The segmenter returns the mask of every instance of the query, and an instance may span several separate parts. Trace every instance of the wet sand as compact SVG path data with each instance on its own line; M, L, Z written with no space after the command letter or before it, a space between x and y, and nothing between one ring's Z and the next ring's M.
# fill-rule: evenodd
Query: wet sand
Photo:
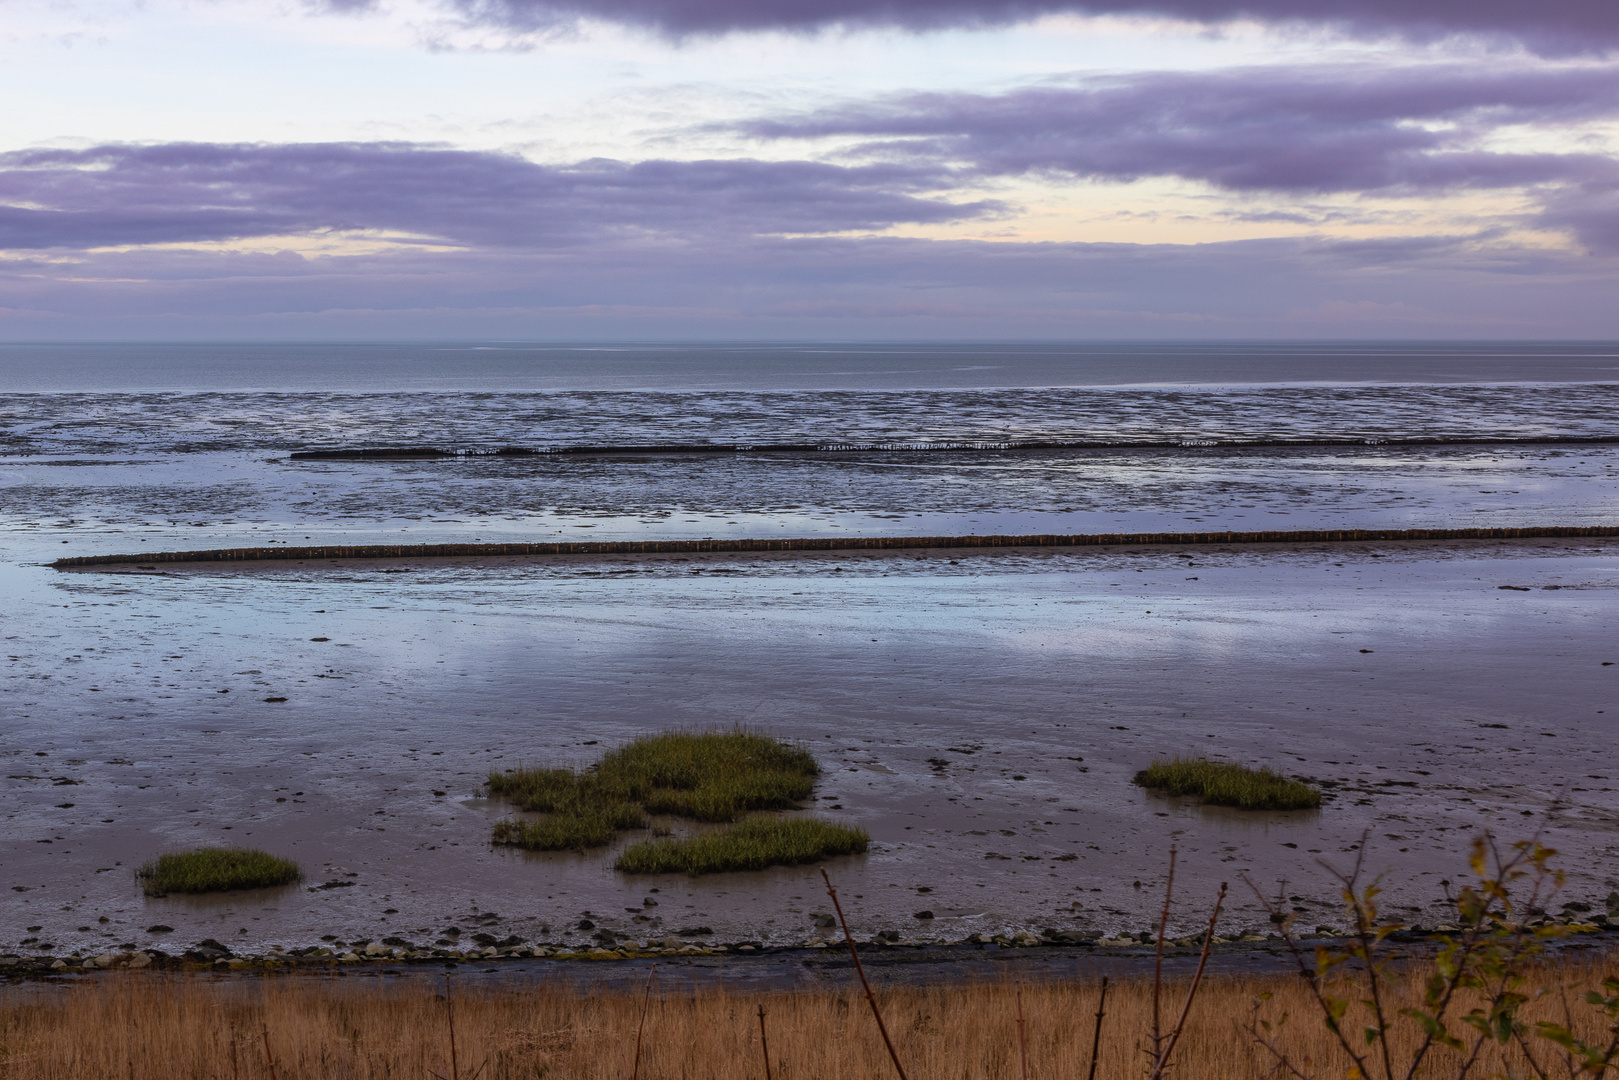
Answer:
M174 948L210 936L241 950L394 934L424 942L451 925L551 941L585 941L579 920L643 939L708 928L715 940L808 941L826 901L813 867L702 878L624 878L607 868L612 854L538 855L489 848L488 829L507 810L476 795L489 768L589 761L612 742L665 727L746 724L811 745L825 766L816 809L871 829L872 853L828 864L858 932L951 940L1011 928L1146 929L1172 845L1181 851L1176 928L1191 931L1222 879L1234 884L1228 928L1260 928L1265 918L1240 878L1299 897L1300 921L1338 922L1334 889L1316 857L1346 865L1369 832L1371 866L1388 871L1390 909L1417 922L1440 920L1441 880L1461 874L1466 840L1485 826L1512 840L1544 827L1570 873L1569 899L1599 897L1618 886L1619 801L1611 761L1619 699L1619 549L1610 543L1539 542L1250 549L630 557L597 560L498 560L80 574L8 565L1 804L0 947L104 948L125 942ZM1321 812L1252 815L1155 797L1128 782L1153 756L1203 752L1331 782ZM310 874L303 888L200 899L140 897L132 867L163 848L237 841L293 855Z

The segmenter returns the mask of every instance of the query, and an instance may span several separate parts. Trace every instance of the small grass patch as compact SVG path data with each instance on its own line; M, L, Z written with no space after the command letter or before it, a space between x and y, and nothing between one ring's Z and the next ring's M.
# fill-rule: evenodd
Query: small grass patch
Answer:
M756 870L778 865L798 865L843 855L865 853L870 839L865 829L836 824L813 818L763 819L745 821L716 832L685 840L660 839L633 844L622 852L613 865L621 872L639 874L682 872L695 875L745 870Z
M667 814L713 822L728 822L749 811L792 808L810 793L820 769L809 752L771 738L747 732L668 733L640 738L603 756L593 767L579 773L568 769L538 769L489 774L490 795L505 798L524 810L566 814L633 803L654 814Z
M493 843L516 846L535 851L584 850L609 844L620 830L645 827L647 817L637 804L625 803L601 809L585 809L567 813L552 813L537 821L502 820L495 825L492 836Z
M522 810L544 813L546 817L536 822L502 821L495 826L492 841L537 850L580 850L608 845L619 830L645 827L647 814L666 814L708 822L734 822L747 812L793 809L810 794L820 770L811 753L761 734L736 732L668 733L642 737L608 753L586 770L546 768L491 773L487 782L491 796L506 799Z
M1134 783L1144 787L1162 790L1172 795L1195 795L1205 803L1249 810L1287 810L1320 808L1322 792L1311 785L1285 777L1267 768L1255 769L1242 765L1202 759L1178 759L1157 761L1135 775Z
M200 848L187 852L164 854L140 866L135 874L148 896L161 896L171 893L205 893L269 887L293 883L302 879L302 871L295 862L252 849L240 848Z

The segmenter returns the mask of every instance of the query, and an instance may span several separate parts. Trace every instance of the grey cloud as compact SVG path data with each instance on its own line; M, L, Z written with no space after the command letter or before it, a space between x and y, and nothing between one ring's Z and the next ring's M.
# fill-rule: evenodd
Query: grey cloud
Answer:
M1569 230L1594 249L1614 250L1605 199L1619 187L1619 160L1600 152L1508 152L1485 149L1490 137L1512 124L1543 130L1619 118L1619 67L1538 65L1504 72L1454 66L1367 69L1278 67L1191 73L1152 73L1030 88L997 95L923 94L833 107L796 116L762 118L740 125L740 132L764 140L833 139L849 158L949 167L988 178L1014 175L1119 181L1171 175L1239 193L1428 195L1467 189L1526 189L1548 208L1538 223Z
M755 30L811 30L832 25L897 27L920 30L944 27L1005 25L1052 13L1163 16L1212 25L1239 19L1336 26L1351 32L1429 37L1461 34L1506 37L1545 51L1566 52L1603 51L1619 44L1619 6L1608 0L1542 0L1528 4L1519 0L587 0L459 0L458 6L470 19L525 29L554 25L560 20L584 17L647 27L672 36Z
M876 230L898 223L940 222L998 213L1000 205L986 200L960 204L924 195L948 183L949 172L937 166L889 164L849 167L801 161L589 161L567 166L544 166L511 156L393 144L234 145L171 144L154 146L106 146L83 150L34 150L0 154L0 248L89 247L217 240L335 230L381 230L491 247L580 244L608 235L681 237Z
M494 336L539 338L918 337L1431 336L1605 337L1619 333L1619 313L1610 302L1615 261L1453 237L1410 237L1372 243L1294 239L1189 245L1015 243L824 237L715 240L676 246L616 240L574 249L509 248L443 252L408 250L323 258L147 249L87 254L66 267L45 259L0 262L0 309L7 310L6 333L15 337L303 337Z
M763 118L740 126L741 132L764 139L841 137L859 140L855 153L896 160L950 162L989 174L1050 173L1112 179L1175 175L1241 191L1344 192L1399 188L1504 187L1589 177L1610 167L1612 159L1594 154L1488 152L1476 148L1480 138L1511 124L1551 125L1619 117L1619 68L1541 68L1495 73L1457 66L1392 69L1321 67L1257 68L1201 73L1158 73L1082 80L1076 84L1031 88L998 95L924 94L844 106L793 117Z

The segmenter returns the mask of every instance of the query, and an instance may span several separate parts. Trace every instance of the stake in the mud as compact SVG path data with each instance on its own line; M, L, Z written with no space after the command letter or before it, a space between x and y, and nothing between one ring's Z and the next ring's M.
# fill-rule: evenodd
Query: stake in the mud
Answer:
M765 1021L765 1010L762 1004L758 1007L758 1017L760 1029L762 1054L764 1062L765 1080L772 1080Z
M1101 983L1097 1012L1096 1013L1090 1064L1086 1080L1095 1080L1099 1056L1099 1048L1105 1010L1105 1003L1109 982L1108 976L1104 976Z
M823 868L821 872L851 953L854 964L879 1030L897 1074L901 1080L908 1080L883 1020L878 1004L863 969L854 940L850 932L835 889L832 885L826 872Z
M642 1010L637 1033L631 1076L631 1080L638 1080L644 1029L650 1001L650 994L657 965L655 962L650 969L644 993Z

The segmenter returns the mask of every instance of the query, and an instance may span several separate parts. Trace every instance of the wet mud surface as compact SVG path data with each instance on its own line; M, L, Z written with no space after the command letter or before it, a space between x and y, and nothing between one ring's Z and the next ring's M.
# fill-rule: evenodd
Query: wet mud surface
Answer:
M804 741L823 763L815 809L871 829L872 853L829 863L857 934L945 940L1026 927L1143 931L1153 922L1170 847L1181 851L1173 933L1193 930L1222 880L1232 882L1228 930L1263 928L1265 915L1243 881L1286 895L1306 926L1340 923L1333 884L1316 859L1346 866L1367 834L1369 866L1387 870L1390 911L1417 923L1443 920L1441 879L1460 875L1466 842L1483 827L1512 840L1543 828L1571 874L1567 898L1600 898L1618 885L1619 803L1611 754L1619 708L1619 547L1547 542L1108 552L929 553L477 561L64 573L9 564L0 746L0 950L177 948L209 936L243 952L336 938L436 940L448 929L583 944L600 930L646 940L705 928L715 940L796 943L816 938L827 903L814 867L711 877L630 878L610 871L611 852L538 855L488 847L488 830L508 809L478 796L488 769L592 761L604 746L651 729L741 724ZM1154 756L1206 753L1316 779L1330 794L1322 811L1250 814L1157 797L1128 782ZM132 868L161 849L242 842L297 857L309 876L298 888L201 898L142 898Z

